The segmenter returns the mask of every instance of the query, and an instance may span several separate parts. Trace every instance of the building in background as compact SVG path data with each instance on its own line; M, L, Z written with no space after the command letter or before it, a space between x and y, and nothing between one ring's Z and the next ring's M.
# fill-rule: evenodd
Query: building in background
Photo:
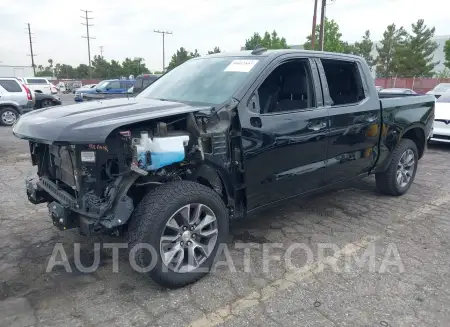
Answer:
M0 64L0 77L34 77L34 73L32 67L28 66L20 66L6 65Z

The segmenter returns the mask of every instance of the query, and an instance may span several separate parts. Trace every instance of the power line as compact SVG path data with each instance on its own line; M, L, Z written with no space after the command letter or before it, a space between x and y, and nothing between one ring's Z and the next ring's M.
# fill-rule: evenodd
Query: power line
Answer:
M100 55L103 59L103 50L104 46L99 46L100 50Z
M166 67L165 66L165 35L168 34L168 35L173 34L172 32L164 31L154 30L155 34L156 33L162 34L162 42L163 60L163 72L164 72Z
M81 23L81 24L86 26L86 36L82 36L82 38L86 38L87 39L88 51L88 63L89 75L91 79L92 77L91 60L90 45L90 41L91 39L95 39L95 37L91 37L89 33L89 28L90 26L94 26L93 24L89 24L89 20L94 18L88 17L88 14L92 12L92 11L85 10L79 9L86 14L84 15L86 16L79 16L84 19L85 19L85 23Z
M33 51L33 47L31 28L29 22L27 25L29 39L30 53L32 66L34 75L36 75L36 66L34 61L34 57L36 56Z

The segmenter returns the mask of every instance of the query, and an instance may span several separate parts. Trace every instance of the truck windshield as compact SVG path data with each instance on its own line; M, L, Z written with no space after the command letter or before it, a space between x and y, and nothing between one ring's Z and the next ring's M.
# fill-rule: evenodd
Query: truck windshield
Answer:
M247 77L250 71L258 64L258 60L246 60L245 58L227 57L216 57L212 58L202 58L190 60L172 70L158 79L144 90L138 97L142 97L156 99L179 102L194 102L212 104L216 105L224 102L232 96L235 91L239 88Z

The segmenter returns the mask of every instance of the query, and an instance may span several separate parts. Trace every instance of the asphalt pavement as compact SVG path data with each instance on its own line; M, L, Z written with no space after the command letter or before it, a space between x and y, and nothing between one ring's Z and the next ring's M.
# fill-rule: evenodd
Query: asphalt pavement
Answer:
M450 249L449 242L450 220L450 146L432 146L420 162L415 182L408 193L401 197L382 196L376 191L373 177L303 200L294 200L250 219L233 225L225 251L214 272L193 285L177 290L165 290L152 285L146 277L132 270L123 253L116 268L111 250L101 248L98 268L91 272L82 272L76 268L78 259L87 267L95 262L95 243L119 242L111 237L88 239L79 235L76 230L59 231L51 224L45 205L33 206L25 197L24 177L36 172L29 159L27 143L14 137L10 128L0 128L0 327L23 326L233 326L292 326L411 327L450 326ZM53 253L57 247L62 247L70 263L71 273L61 266L46 272ZM64 95L63 103L73 103L73 95ZM79 244L81 249L78 253L74 244ZM247 251L241 247L253 247Z

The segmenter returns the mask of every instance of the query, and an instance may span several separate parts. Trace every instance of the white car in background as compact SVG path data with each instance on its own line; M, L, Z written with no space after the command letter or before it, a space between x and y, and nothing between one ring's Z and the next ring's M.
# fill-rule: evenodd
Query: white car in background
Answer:
M33 92L41 93L51 95L53 94L52 89L52 85L54 89L53 91L57 90L56 89L46 78L38 77L26 77L24 78L16 78L19 80L24 84Z
M435 109L435 119L434 121L432 135L430 140L433 142L450 143L450 90L445 93L436 100Z
M427 94L433 95L437 98L438 98L447 92L450 91L450 83L441 83L437 85L434 88L426 93Z

